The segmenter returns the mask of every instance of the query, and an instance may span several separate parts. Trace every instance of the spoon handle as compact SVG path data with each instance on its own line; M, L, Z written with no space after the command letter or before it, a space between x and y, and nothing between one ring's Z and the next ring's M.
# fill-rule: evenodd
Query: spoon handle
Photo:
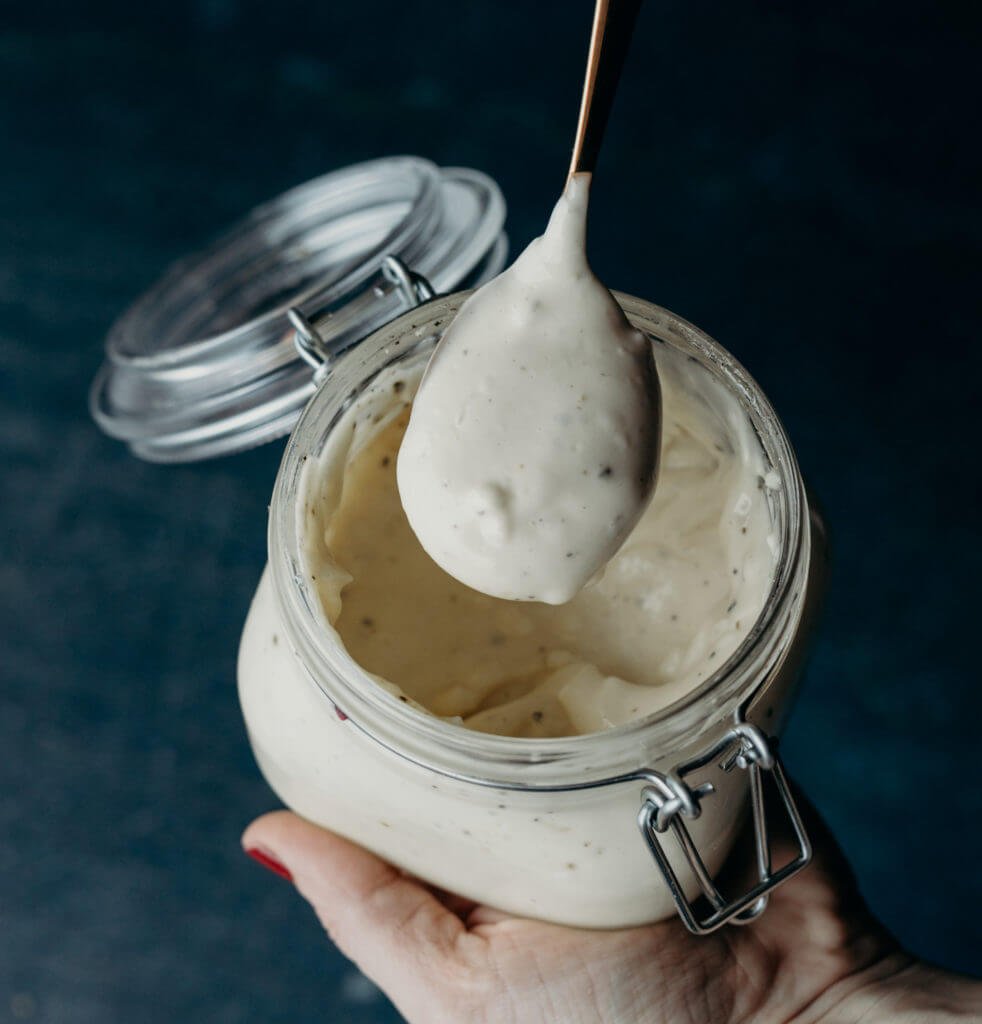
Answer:
M597 0L596 5L586 75L569 175L593 172L640 6L642 0Z

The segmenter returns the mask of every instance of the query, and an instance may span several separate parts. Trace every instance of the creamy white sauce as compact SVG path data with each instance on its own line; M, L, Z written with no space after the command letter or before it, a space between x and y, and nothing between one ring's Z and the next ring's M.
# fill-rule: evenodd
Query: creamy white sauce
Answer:
M609 561L633 529L651 497L659 452L660 394L649 342L628 323L616 301L590 270L584 251L589 175L575 175L557 205L544 235L531 243L512 267L469 297L439 345L425 374L398 457L398 487L409 524L432 559L452 576L480 592L500 598L558 604L569 601Z
M776 553L765 496L766 463L748 419L734 396L700 365L664 344L655 351L665 406L659 482L654 498L603 574L560 606L502 600L479 592L444 572L421 546L402 507L394 469L423 363L387 369L343 416L318 461L307 464L302 510L308 573L314 578L328 626L354 659L386 689L432 713L477 730L516 736L557 736L599 731L650 715L685 695L716 671L746 636L763 607L772 579Z

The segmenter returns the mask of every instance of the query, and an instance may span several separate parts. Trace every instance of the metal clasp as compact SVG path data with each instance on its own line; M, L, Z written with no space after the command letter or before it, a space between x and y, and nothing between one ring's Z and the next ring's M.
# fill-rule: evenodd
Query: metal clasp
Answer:
M304 312L297 307L290 307L287 311L287 316L294 329L294 344L300 357L315 369L314 378L315 384L320 384L326 375L334 358L334 353L320 332ZM382 276L400 296L405 304L405 312L435 297L436 293L429 281L422 275L412 270L399 258L390 254L383 259L381 266ZM386 291L380 285L375 292L380 296L385 295Z
M395 286L410 309L435 297L435 291L426 277L410 269L402 260L392 255L387 255L382 262L382 273L389 282Z
M769 893L808 864L812 855L811 845L794 801L781 763L765 736L757 727L738 718L736 724L706 751L665 774L654 772L645 773L650 784L643 790L638 825L671 893L684 924L694 934L707 934L727 923L745 924L759 916L766 907ZM749 771L757 873L757 884L741 895L727 900L714 883L683 819L697 819L702 811L702 801L715 791L711 783L704 783L694 788L686 784L685 777L717 761L721 770L728 773L736 769ZM765 774L773 779L784 811L790 821L797 845L797 856L776 871L772 870L763 788ZM660 837L669 831L673 834L711 909L700 919L693 903L686 896L677 875L668 858Z

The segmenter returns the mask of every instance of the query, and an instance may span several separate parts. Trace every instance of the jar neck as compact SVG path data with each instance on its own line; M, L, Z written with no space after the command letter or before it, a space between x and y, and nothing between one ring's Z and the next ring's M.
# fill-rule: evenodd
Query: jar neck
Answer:
M422 360L456 314L467 293L458 293L435 300L391 322L340 359L301 418L284 454L270 506L269 553L275 591L288 638L313 682L364 733L401 757L444 775L494 787L550 789L597 783L672 763L728 724L781 667L801 620L809 568L810 531L804 487L793 452L777 416L753 379L724 349L692 325L661 308L630 296L615 295L631 322L646 334L698 361L736 397L752 425L777 486L768 490L771 518L779 552L769 593L757 621L734 653L704 683L656 714L603 732L560 738L528 739L477 733L416 710L385 691L351 658L328 623L304 560L304 466L315 459L352 400L385 368L405 360Z

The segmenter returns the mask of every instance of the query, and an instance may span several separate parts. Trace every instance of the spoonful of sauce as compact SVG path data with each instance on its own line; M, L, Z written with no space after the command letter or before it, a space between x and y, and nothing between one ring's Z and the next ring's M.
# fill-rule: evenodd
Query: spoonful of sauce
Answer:
M533 241L509 269L468 297L434 352L418 391L397 462L397 483L408 520L426 552L448 573L475 590L500 598L561 604L571 599L613 556L634 527L651 498L657 471L661 412L660 393L649 340L630 325L615 299L590 270L585 251L587 205L592 174L640 0L598 0L573 160L566 186L543 235Z

